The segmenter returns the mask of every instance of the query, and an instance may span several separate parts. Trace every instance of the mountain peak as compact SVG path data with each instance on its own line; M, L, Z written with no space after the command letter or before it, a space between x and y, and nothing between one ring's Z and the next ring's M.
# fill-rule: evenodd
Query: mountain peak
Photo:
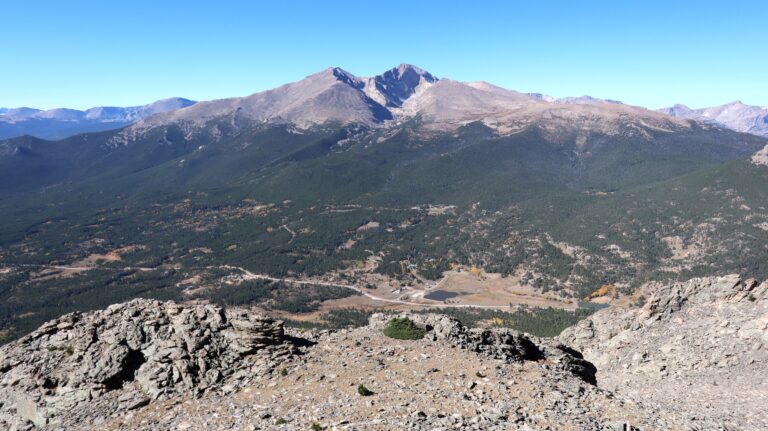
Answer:
M417 66L405 63L401 63L395 68L391 69L391 71L397 70L401 76L410 73L414 73L424 77L430 81L436 81L437 79L436 77L427 71Z
M430 73L418 67L408 64L401 64L396 67L389 70L377 76L368 79L365 90L366 94L378 103L391 108L400 108L407 99L438 81L436 77Z
M339 67L334 67L330 69L332 74L338 79L345 82L349 83L353 83L358 81L357 77L354 75Z

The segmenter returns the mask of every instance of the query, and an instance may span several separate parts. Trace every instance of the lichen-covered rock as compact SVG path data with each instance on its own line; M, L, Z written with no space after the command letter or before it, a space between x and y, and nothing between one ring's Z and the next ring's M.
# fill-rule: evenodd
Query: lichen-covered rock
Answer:
M135 409L153 400L183 393L195 393L255 377L270 371L280 359L291 352L291 346L285 342L282 322L238 310L227 310L211 305L182 306L175 303L138 299L127 303L114 305L105 310L88 313L72 313L47 323L23 338L0 348L0 427L21 429L57 424L63 412L70 420L78 410L85 416L98 407L98 415L108 415L114 411Z

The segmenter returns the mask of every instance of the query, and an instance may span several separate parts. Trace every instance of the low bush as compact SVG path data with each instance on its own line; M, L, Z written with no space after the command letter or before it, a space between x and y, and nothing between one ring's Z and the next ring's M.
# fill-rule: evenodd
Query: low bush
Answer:
M384 329L383 334L391 338L403 340L415 340L422 339L427 331L417 325L407 317L401 318L394 318L389 321Z

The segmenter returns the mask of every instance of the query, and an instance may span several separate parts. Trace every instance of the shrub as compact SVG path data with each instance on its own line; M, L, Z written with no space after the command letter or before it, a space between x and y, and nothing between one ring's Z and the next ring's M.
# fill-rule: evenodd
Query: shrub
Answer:
M288 423L288 421L282 417L278 418L277 418L275 422L275 425L283 425Z
M323 428L322 427L319 423L316 422L312 424L310 428L313 431L322 431Z
M389 321L384 329L383 334L391 338L403 340L415 340L422 339L424 336L426 331L417 325L407 317L401 318L394 318Z
M373 395L373 392L371 391L367 388L364 385L360 384L357 389L358 394L362 396L368 396Z

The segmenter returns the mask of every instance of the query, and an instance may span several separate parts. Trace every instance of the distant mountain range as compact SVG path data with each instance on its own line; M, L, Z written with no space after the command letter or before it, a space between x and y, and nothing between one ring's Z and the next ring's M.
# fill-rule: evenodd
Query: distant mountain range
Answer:
M449 130L474 122L481 122L504 133L522 129L537 121L558 122L576 130L579 124L588 121L595 127L614 130L628 118L663 127L689 127L688 123L650 110L586 96L573 98L555 99L543 95L519 93L484 82L464 83L448 79L440 79L418 67L403 64L375 77L358 77L340 68L329 68L299 81L245 97L200 102L188 108L157 115L141 120L120 134L128 140L137 139L147 131L173 124L182 125L187 135L203 131L211 121L225 119L233 126L277 124L291 124L296 127L305 128L326 124L354 124L370 128L379 128L416 120L431 130Z
M45 110L30 108L0 108L0 139L26 135L53 140L61 139L81 133L103 131L124 127L157 114L168 114L146 124L150 125L170 121L201 121L237 111L237 117L267 123L292 123L300 127L332 121L343 123L355 123L373 126L422 115L436 122L464 122L502 112L541 110L538 102L561 105L624 105L620 101L587 96L557 98L541 93L520 93L485 82L462 83L437 77L415 66L404 64L375 77L365 78L356 77L340 68L330 68L300 81L246 97L223 99L200 103L195 109L173 112L197 104L185 98L163 99L147 105L131 107L96 107L84 111L64 108ZM669 116L694 120L768 138L768 107L752 106L734 102L724 105L694 110L681 104L657 110Z
M211 175L226 181L289 157L309 157L304 152L294 156L290 151L335 152L338 145L349 145L382 133L381 140L397 129L409 130L426 139L441 139L469 127L480 127L500 139L532 131L558 148L545 162L549 169L586 184L606 175L606 171L594 171L591 164L626 162L628 168L617 170L609 183L639 180L641 164L630 162L631 157L661 158L657 163L669 163L672 157L683 157L691 169L696 166L684 149L700 148L696 157L717 162L750 155L765 145L740 134L724 134L719 125L697 122L634 106L587 96L561 99L516 92L484 82L465 83L440 78L416 66L402 64L374 77L358 77L338 67L329 68L292 83L244 97L239 97L194 103L185 99L172 99L137 108L96 108L86 111L65 110L37 111L29 109L7 110L0 118L13 125L42 124L46 121L111 130L133 123L114 132L74 136L54 146L35 139L17 139L0 142L0 160L10 164L0 175L0 188L19 191L62 181L74 181L106 172L137 172L150 167L163 168L166 186L184 177L184 182L211 181ZM300 150L307 136L323 136L333 130L345 136L329 147ZM263 135L279 129L290 131L294 135L264 141ZM185 169L169 168L162 163L182 157ZM218 154L215 165L209 157L212 150ZM618 142L628 142L619 154ZM532 147L531 152L541 152L544 146ZM193 171L186 170L193 162L198 165ZM665 140L678 142L665 148ZM281 147L275 142L285 140Z
M747 105L737 101L727 104L713 107L697 109L692 109L684 105L678 104L668 108L661 109L659 111L672 116L691 119L704 122L716 124L741 132L749 133L761 136L768 137L768 107Z
M95 132L120 128L152 115L175 110L194 105L194 101L181 98L170 98L157 101L147 105L131 107L95 107L84 111L64 108L44 110L23 107L14 109L0 108L0 139L24 135L29 135L45 139L61 139L84 132Z

